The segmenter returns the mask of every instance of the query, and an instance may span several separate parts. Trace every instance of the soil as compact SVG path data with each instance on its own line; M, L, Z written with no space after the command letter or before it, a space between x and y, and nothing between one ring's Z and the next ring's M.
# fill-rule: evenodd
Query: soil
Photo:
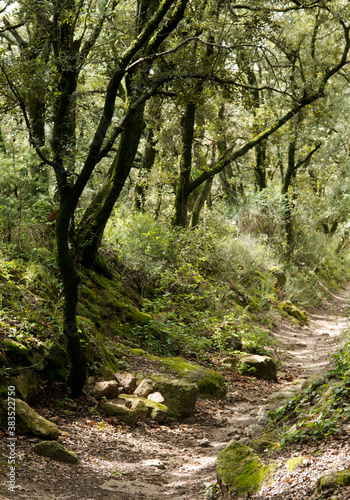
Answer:
M29 449L41 439L27 436L16 436L16 492L7 491L7 477L3 475L0 490L0 499L63 500L81 499L88 500L109 499L113 500L172 499L196 500L207 498L205 491L209 492L216 480L215 461L219 453L233 439L246 444L254 437L264 432L268 411L281 405L286 398L300 391L301 384L308 378L325 372L330 366L331 357L342 341L341 333L348 329L347 311L350 303L349 292L345 290L333 296L327 306L309 315L309 326L301 327L287 319L279 320L273 335L280 342L275 350L281 366L277 383L252 379L226 369L224 373L229 388L226 400L198 400L194 415L182 422L171 421L162 425L149 421L130 426L105 416L94 407L87 396L76 402L66 400L58 385L42 391L38 400L30 403L38 413L55 422L62 431L57 441L78 455L80 462L76 465L66 464L33 454ZM296 444L283 449L277 454L282 464L294 456L306 456L302 465L290 473L284 464L276 470L275 483L255 498L281 500L314 499L315 483L317 478L334 470L350 467L350 427L343 429L343 436L307 446ZM8 474L6 460L8 453L5 432L0 447L3 459L0 464L3 474ZM334 498L341 500L350 499L350 487L341 489ZM64 400L65 408L55 408L54 400Z

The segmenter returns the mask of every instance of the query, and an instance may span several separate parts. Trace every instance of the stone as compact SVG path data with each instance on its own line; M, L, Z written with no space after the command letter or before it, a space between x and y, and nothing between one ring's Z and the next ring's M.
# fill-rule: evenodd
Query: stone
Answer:
M258 455L252 449L237 442L232 441L219 455L216 461L216 468L217 478L221 491L223 500L228 500L238 497L248 498L258 493L262 487L272 481L273 472L276 466L275 464L265 465Z
M210 447L210 443L209 439L205 438L203 438L198 444L199 447L205 448Z
M145 398L147 398L149 394L154 393L158 388L158 384L153 380L149 378L144 378L146 379L143 379L134 392L135 395Z
M136 377L132 374L128 372L124 371L120 371L113 374L115 378L124 389L126 393L130 394L134 393L135 390L137 386L137 381Z
M320 477L316 482L316 489L317 493L322 493L329 489L333 489L346 486L350 486L350 470L346 469L341 471L335 471L327 475Z
M55 424L44 418L36 412L26 403L20 399L15 398L16 427L16 434L22 435L23 434L31 434L48 439L56 440L59 434L59 429ZM0 402L0 421L3 426L7 427L7 410L8 412L7 400Z
M157 459L145 459L147 460L142 460L140 463L141 466L148 467L156 467L160 469L165 470L166 468L165 464L161 461Z
M159 423L163 423L168 416L168 410L166 406L160 403L145 398L141 398L135 395L120 394L120 398L122 398L130 404L135 399L141 399L145 404L148 410L148 417L155 421Z
M121 420L130 425L135 425L138 419L144 420L148 416L148 411L147 407L143 401L138 398L135 398L131 405L130 409L124 405L120 404L119 400L112 400L103 402L101 406L104 411L110 416L119 417Z
M113 399L119 396L119 383L115 380L111 380L109 381L105 381L97 382L95 385L92 390L92 394L94 398L98 400L102 399L102 397L106 397L108 399Z
M36 393L38 386L38 381L36 377L31 370L22 370L19 375L10 378L8 385L14 386L16 390L16 394L22 399L25 400L29 397Z
M297 307L289 301L284 301L280 303L279 308L290 316L291 316L296 319L299 323L299 324L304 325L308 324L308 321L306 313L302 311Z
M149 394L147 397L147 399L152 401L160 403L164 403L165 399L164 398L160 392L156 392Z
M203 367L187 361L179 357L162 357L157 359L161 360L162 365L176 372L176 376L185 380L190 383L196 384L198 388L199 397L208 398L208 397L223 398L226 394L225 378L222 375L214 370Z
M276 288L283 289L285 285L286 281L286 276L283 270L275 266L273 266L269 269L269 273L275 280L274 288L275 287Z
M277 381L276 368L276 364L274 360L268 356L263 356L251 354L242 354L232 359L232 366L237 370L244 375L253 376L257 378L266 380Z
M79 463L79 460L75 453L71 452L60 444L56 442L48 441L44 441L31 447L31 451L41 456L44 456L60 462L67 463L75 464Z
M176 419L182 419L191 416L194 410L199 390L196 384L188 382L187 380L182 379L178 379L170 375L160 374L153 374L149 376L158 383L159 389L165 400L164 402L170 416Z
M101 366L97 371L97 376L107 381L111 380L115 380L114 373L112 369L107 366Z

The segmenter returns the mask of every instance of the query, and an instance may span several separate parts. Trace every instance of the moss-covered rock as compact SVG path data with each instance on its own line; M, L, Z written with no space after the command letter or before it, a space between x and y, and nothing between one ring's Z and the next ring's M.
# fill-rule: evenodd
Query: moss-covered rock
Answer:
M118 417L123 421L129 425L135 425L138 419L142 420L146 418L148 414L148 409L143 401L139 398L132 399L132 404L130 409L124 405L119 403L121 398L118 399L106 401L101 404L101 408L110 416Z
M55 424L44 418L36 412L26 403L20 399L16 399L15 402L16 426L16 434L30 434L49 439L57 439L59 432L59 430ZM8 401L4 401L0 402L0 419L1 425L5 428L7 428Z
M31 366L33 362L30 356L27 348L21 344L15 341L9 339L0 341L0 346L3 350L8 361L14 364L24 366Z
M252 449L237 442L233 441L219 455L216 461L217 478L219 483L224 500L227 500L238 497L242 497L246 498L259 492L263 485L271 482L275 465L264 465L261 459Z
M146 357L152 361L160 364L160 370L163 366L166 370L171 370L175 376L197 385L198 389L198 395L201 397L212 397L221 398L225 396L226 392L225 379L221 374L215 371L190 362L180 357L160 357L148 354L143 349L131 349L132 355Z
M267 356L263 356L251 354L241 354L232 359L231 363L233 368L237 370L244 375L253 376L257 378L266 380L277 381L276 368L276 364L273 359Z
M159 360L163 366L169 368L176 373L176 375L188 381L197 385L200 397L214 397L221 398L226 395L226 389L224 377L220 373L189 362L179 357L160 357Z
M292 457L291 459L287 460L286 464L289 471L291 472L302 464L303 460L308 458L305 456L299 456L297 457Z
M79 462L78 458L75 453L70 451L57 442L47 441L42 441L44 442L38 443L31 447L31 451L38 455L48 457L59 462L75 464Z
M198 395L198 386L183 379L178 379L169 375L153 373L149 377L157 382L159 390L163 396L165 401L165 405L168 409L168 415L176 419L180 419L188 417L193 413Z
M286 282L286 276L283 270L275 266L273 266L269 269L269 273L275 280L274 287L276 288L283 289Z
M130 401L137 399L141 400L146 406L148 410L148 417L160 423L164 422L168 415L168 408L163 404L138 396L126 394L120 394L119 397L124 399Z
M350 486L350 472L347 468L347 470L335 471L330 474L321 477L317 480L316 485L316 490L318 493L322 493L329 489L333 489L346 486Z
M290 316L294 318L302 325L304 325L308 323L308 321L306 313L301 310L289 301L284 301L280 303L279 308Z
M274 450L278 448L279 448L279 442L277 442L273 440L268 436L264 436L256 438L249 442L249 447L251 448L259 454Z
M16 393L20 398L25 400L29 397L33 395L37 391L38 383L37 378L31 370L22 370L17 376L11 377L9 381L9 385L15 386Z

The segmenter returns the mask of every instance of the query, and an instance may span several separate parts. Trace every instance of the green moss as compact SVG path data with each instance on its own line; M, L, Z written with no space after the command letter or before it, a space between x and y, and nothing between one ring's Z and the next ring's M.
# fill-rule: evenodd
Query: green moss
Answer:
M225 396L226 392L225 381L223 376L213 370L207 369L198 365L193 364L179 357L162 357L158 358L162 365L167 367L176 372L177 375L191 382L196 384L199 390L199 397L216 397L220 398Z
M229 446L222 451L217 459L216 464L218 481L222 490L226 497L235 495L244 497L253 495L259 492L263 484L271 481L273 472L276 467L276 464L268 465L264 465L261 459L255 453L252 449L237 442L232 442Z
M249 444L249 448L250 447L255 451L258 453L265 453L269 451L277 449L279 447L279 443L275 441L274 441L267 436L264 436L253 439Z
M302 456L298 456L300 457L294 457L288 460L286 463L287 466L289 471L291 472L296 468L301 465L303 460L308 457Z
M27 348L21 344L12 340L4 340L0 341L0 345L3 350L8 361L15 364L25 366L31 366L32 362Z
M280 303L279 308L290 316L291 316L297 320L300 324L304 325L308 323L308 321L306 313L302 311L289 301L284 301Z
M316 489L319 494L329 489L334 489L339 487L350 486L350 470L343 470L341 471L335 471L318 479L316 483Z
M31 450L38 455L48 457L54 460L66 463L71 463L75 464L79 461L75 453L72 452L65 448L60 444L56 442L48 441L44 441L33 446L32 446Z

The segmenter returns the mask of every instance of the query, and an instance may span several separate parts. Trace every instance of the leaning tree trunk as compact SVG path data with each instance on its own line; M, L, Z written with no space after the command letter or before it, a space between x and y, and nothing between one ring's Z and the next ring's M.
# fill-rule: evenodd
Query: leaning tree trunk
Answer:
M213 181L213 177L210 177L203 185L201 191L196 200L192 213L191 223L191 227L193 228L198 225L201 210L203 209L205 203L210 197L211 189Z
M138 107L130 117L125 126L121 138L118 150L113 162L107 179L101 190L92 202L86 211L82 219L78 232L78 239L80 248L81 262L86 267L92 267L96 258L99 247L102 239L103 233L116 201L118 198L133 165L138 148L144 125L143 117L144 113L144 104Z

